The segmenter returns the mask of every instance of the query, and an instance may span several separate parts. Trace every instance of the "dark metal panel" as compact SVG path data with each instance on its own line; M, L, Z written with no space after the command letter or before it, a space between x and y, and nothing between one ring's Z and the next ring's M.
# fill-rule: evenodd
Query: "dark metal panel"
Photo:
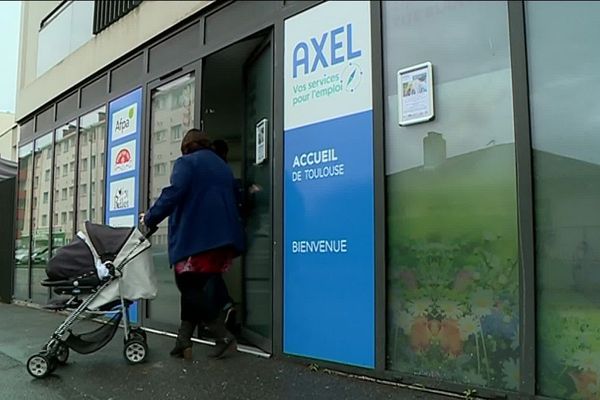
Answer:
M32 118L20 124L20 133L19 131L20 136L19 143L28 142L32 140L34 136L34 124L35 120L36 119Z
M75 91L63 99L58 102L56 106L57 107L56 114L56 120L60 122L67 120L67 119L76 115L78 108L78 93L79 92Z
M0 225L3 229L0 229L0 302L10 303L12 297L14 281L13 276L15 266L14 263L15 228L14 224L15 220L16 179L12 178L0 181L0 207L3 211L0 215Z
M371 2L372 64L373 117L373 146L374 172L375 238L375 326L376 341L375 346L376 353L375 368L382 371L386 369L386 317L387 313L386 292L386 257L385 184L384 113L384 107L385 101L383 93L384 77L383 68L382 6L380 2Z
M198 54L201 43L200 26L199 21L161 42L149 49L149 66L148 71L152 74L159 74L190 62L198 58Z
M108 84L107 83L107 74L104 74L95 80L85 86L81 90L81 98L80 107L85 110L91 107L94 107L106 100Z
M54 104L39 113L36 117L36 128L35 133L46 133L50 130L54 128L55 117L54 110Z
M304 11L317 5L320 3L324 2L324 0L313 0L301 1L296 0L292 1L284 1L283 17L284 19L292 16L300 12Z
M111 71L111 76L110 91L111 95L123 93L132 89L139 83L140 83L144 74L144 54L140 53L133 58Z
M283 188L284 176L284 139L283 135L284 127L283 109L284 105L284 23L283 18L278 18L275 24L273 34L273 113L273 139L272 143L273 149L273 191L273 276L273 297L273 329L272 349L275 354L283 354L283 255L284 251L283 234L283 191L276 188Z
M520 391L529 396L535 395L536 389L536 332L535 275L534 221L533 204L533 188L531 136L526 45L525 40L525 27L524 4L520 1L508 1L508 8L511 64L512 72L512 87L514 124L517 170L517 178L520 269L520 342L521 346L520 365L521 380L520 385Z
M194 70L195 82L195 92L194 113L195 117L193 127L197 129L203 130L202 117L202 103L203 75L203 61L199 60L198 62L193 64L195 68Z
M205 36L204 43L207 45L224 42L240 33L244 33L255 28L258 22L267 21L272 21L272 15L276 10L280 9L281 3L274 1L236 1L221 9L207 16L205 20Z
M117 21L139 5L143 1L117 1L95 0L94 3L93 33L97 34L109 26Z

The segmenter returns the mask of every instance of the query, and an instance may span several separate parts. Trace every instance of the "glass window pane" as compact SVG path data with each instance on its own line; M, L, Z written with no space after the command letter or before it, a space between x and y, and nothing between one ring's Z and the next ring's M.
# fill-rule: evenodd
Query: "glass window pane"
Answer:
M30 233L32 184L33 162L33 143L20 148L19 151L17 185L16 230L15 257L14 297L21 300L26 300L29 296L29 275L30 243L31 237Z
M41 29L38 36L37 57L37 76L41 75L57 64L79 48L93 37L92 33L94 2L90 0L77 0L79 1L66 2L59 12L49 20L45 24Z
M538 386L541 394L550 397L568 399L594 399L600 396L600 274L600 154L600 99L597 94L600 87L600 52L597 47L600 36L600 2L528 2L526 12L533 154L536 236L536 271L538 338Z
M32 228L33 238L31 254L32 263L31 278L31 285L32 299L35 303L46 304L49 292L47 288L41 286L40 282L46 278L45 268L49 258L50 232L49 220L47 216L50 212L50 205L36 199L43 199L43 192L52 190L51 182L46 182L40 179L44 170L54 167L52 157L47 155L52 153L52 146L53 134L49 133L35 141L34 148L34 182L39 182L34 187L34 198L32 216Z
M68 149L60 154L55 153L55 165L63 165L63 174L54 174L54 190L61 193L60 197L56 196L53 200L53 212L58 213L73 211L75 204L74 190L75 172L74 168L76 156L75 148L68 146L69 141L77 135L76 121L73 121L59 128L55 132L55 147L58 148L66 144ZM52 252L55 253L57 249L63 246L74 238L73 225L65 223L57 219L53 221L52 236Z
M503 2L420 2L383 2L386 112L386 140L388 311L388 368L400 371L468 385L510 390L519 389L519 289L515 159L507 17L507 4ZM398 125L397 72L401 69L427 62L433 63L436 120L403 128Z
M156 89L152 93L150 148L150 169L149 196L153 203L164 187L168 186L171 172L171 162L180 156L181 140L167 140L167 132L176 132L180 129L184 133L193 128L194 118L195 79L191 74ZM168 221L165 220L159 227L158 231L152 236L154 259L161 295L151 302L149 307L150 317L153 322L173 324L177 323L179 316L172 311L178 308L179 295L174 282L172 269L168 268L167 237ZM168 103L174 105L168 109L162 106Z
M97 168L87 168L87 160L99 157L103 160L106 143L106 111L104 106L80 118L79 125L79 149L78 153L79 161L78 188L78 212L76 225L78 230L83 228L85 221L89 221L97 223L102 223L104 219L104 180L105 172L104 168L105 162L100 162ZM102 188L96 194L95 187ZM98 210L98 213L92 213L91 210Z

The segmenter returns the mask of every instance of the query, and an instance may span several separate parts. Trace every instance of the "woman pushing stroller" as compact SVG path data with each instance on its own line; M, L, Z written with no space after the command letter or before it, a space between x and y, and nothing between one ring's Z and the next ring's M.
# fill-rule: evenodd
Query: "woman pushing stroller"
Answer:
M163 189L160 196L142 218L145 225L152 230L168 216L169 220L168 245L169 261L175 272L175 281L180 293L181 321L175 346L170 355L192 359L192 335L198 324L205 324L216 339L216 347L209 356L219 358L237 346L234 335L226 329L223 308L229 299L222 285L206 285L212 280L221 278L221 274L229 268L233 259L243 252L244 234L237 203L235 179L229 166L212 150L209 136L196 129L190 129L184 137L181 146L182 156L175 162L168 187Z

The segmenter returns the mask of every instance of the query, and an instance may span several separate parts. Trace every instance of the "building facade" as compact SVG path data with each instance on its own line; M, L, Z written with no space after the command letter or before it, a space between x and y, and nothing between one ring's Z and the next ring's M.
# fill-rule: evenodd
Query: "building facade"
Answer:
M134 224L135 214L148 208L166 185L184 133L191 127L201 128L229 145L228 161L241 184L248 250L225 277L240 310L239 337L249 345L268 353L321 363L342 370L472 395L590 400L600 396L600 311L597 292L600 285L600 255L595 240L600 233L599 193L593 179L599 168L598 71L599 2L333 1L121 2L113 9L91 2L24 2L16 120L19 126L14 299L44 304L51 294L39 285L49 256L72 238L85 220L116 225ZM140 303L137 321L149 329L172 331L177 324L178 295L166 257L167 221L152 239L160 292L156 300ZM77 37L59 50L50 54L47 47L63 38Z

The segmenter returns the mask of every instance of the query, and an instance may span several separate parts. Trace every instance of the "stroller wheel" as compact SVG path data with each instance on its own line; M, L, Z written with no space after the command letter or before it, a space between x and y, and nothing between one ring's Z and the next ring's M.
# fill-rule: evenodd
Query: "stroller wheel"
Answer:
M44 378L48 375L53 371L52 366L53 362L50 357L43 353L39 353L32 356L28 359L26 366L29 374L35 378Z
M57 350L56 355L56 359L59 365L64 365L67 363L69 356L69 350L68 346L63 343L60 343Z
M147 356L148 352L148 348L145 342L136 338L133 338L126 342L124 349L124 356L129 364L138 364L144 362Z

